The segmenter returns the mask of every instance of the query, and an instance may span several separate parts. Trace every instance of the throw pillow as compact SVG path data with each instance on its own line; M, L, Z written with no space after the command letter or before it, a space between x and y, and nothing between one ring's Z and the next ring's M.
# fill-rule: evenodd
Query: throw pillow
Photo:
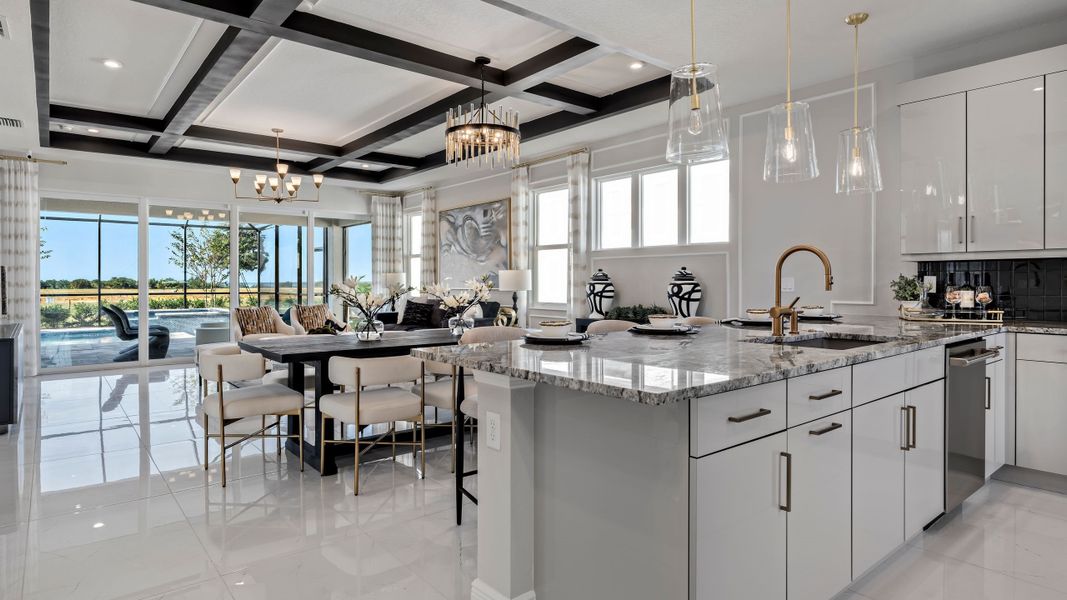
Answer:
M304 329L309 332L314 329L320 329L324 327L331 316L328 306L324 304L318 304L316 305L298 305L294 306L295 314L299 322Z
M248 335L270 333L277 333L275 314L272 308L268 307L255 307L251 308L235 308L234 311L238 326L239 326L243 335Z
M436 306L419 302L409 301L405 309L402 323L405 325L411 325L427 327L431 325L431 319Z

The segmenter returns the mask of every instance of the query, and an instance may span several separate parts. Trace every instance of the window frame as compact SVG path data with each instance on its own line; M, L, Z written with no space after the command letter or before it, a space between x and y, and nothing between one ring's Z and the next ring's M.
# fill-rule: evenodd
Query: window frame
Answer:
M406 284L411 286L413 279L411 269L411 260L418 257L420 261L419 286L414 286L409 296L420 297L420 288L433 282L421 282L422 249L421 244L421 228L426 226L421 208L403 210L403 246L403 270L406 275ZM416 217L420 218L420 235L418 240L413 239L412 228L412 220Z
M570 299L569 283L570 279L569 253L571 252L571 246L569 222L569 210L567 214L568 219L567 241L562 243L539 245L539 237L540 223L539 216L540 204L539 199L542 194L568 190L566 183L541 187L531 190L532 203L531 201L530 229L531 263L533 276L530 307L535 309L550 310L566 310ZM540 269L539 258L539 251L563 249L568 253L568 266L565 276L566 297L563 302L539 302L538 275Z

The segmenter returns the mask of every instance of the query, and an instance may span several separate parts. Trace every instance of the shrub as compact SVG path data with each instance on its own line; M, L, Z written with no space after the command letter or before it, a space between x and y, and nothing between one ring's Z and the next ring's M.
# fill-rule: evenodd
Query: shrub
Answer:
M41 307L41 316L42 324L47 328L56 328L61 327L64 322L70 317L70 311L65 306L54 304L49 304Z
M100 324L100 312L96 302L77 302L72 304L70 314L76 326L81 327L96 326Z
M606 319L627 320L642 324L648 324L648 315L653 314L673 314L673 310L657 305L645 306L641 304L636 305L614 307L607 312Z

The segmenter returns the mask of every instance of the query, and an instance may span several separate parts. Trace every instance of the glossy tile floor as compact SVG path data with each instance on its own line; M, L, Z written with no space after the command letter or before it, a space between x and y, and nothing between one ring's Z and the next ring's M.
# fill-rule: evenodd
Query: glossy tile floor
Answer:
M468 503L463 527L455 527L448 451L441 449L430 452L427 479L417 480L408 456L364 464L361 497L351 495L352 468L343 468L339 476L321 478L312 470L302 473L288 454L278 459L271 443L248 442L232 451L227 489L218 486L218 446L211 447L210 471L202 470L202 431L194 419L197 391L193 370L170 368L28 380L23 423L0 441L0 599L131 599L380 599L431 600L469 598L469 585L476 572L476 513ZM839 598L850 600L1067 600L1067 496L992 481L965 505L961 514L914 541Z

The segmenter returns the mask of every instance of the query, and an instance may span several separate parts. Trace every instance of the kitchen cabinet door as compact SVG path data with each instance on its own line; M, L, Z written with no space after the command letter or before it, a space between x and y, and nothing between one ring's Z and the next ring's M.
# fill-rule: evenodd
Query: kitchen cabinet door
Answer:
M1006 368L1004 359L986 365L985 444L985 475L987 479L1005 463L1006 447L1006 401L1005 374Z
M847 411L788 430L788 445L792 460L792 483L791 510L788 515L788 599L793 600L826 600L845 588L851 582L851 413ZM723 594L719 598L756 598L751 593L734 596Z
M979 251L1039 249L1044 247L1044 105L1043 76L967 91L967 157L968 193L967 251Z
M961 93L900 106L901 130L901 176L902 180L901 253L933 253L962 252L966 250L965 224L966 212L966 95Z
M723 598L748 598L764 600L783 600L786 596L786 547L787 513L779 507L785 505L786 460L783 454L787 445L786 432L776 434L698 459L690 459L691 475L691 538L691 597L695 600L715 600Z
M1067 98L1067 71L1045 75L1045 220L1046 248L1067 248L1067 167Z
M923 527L944 512L945 419L944 380L939 380L905 392L904 404L911 414L909 425L909 448L905 455L904 535L906 540L922 531Z
M1067 364L1018 360L1016 364L1016 464L1019 466L1063 475L1067 475L1067 437L1064 433L1064 425L1067 421L1067 398L1062 391L1067 388Z
M904 394L897 394L853 409L852 554L852 579L860 576L904 542L904 498L905 452L902 448L904 444L906 415L904 411Z

